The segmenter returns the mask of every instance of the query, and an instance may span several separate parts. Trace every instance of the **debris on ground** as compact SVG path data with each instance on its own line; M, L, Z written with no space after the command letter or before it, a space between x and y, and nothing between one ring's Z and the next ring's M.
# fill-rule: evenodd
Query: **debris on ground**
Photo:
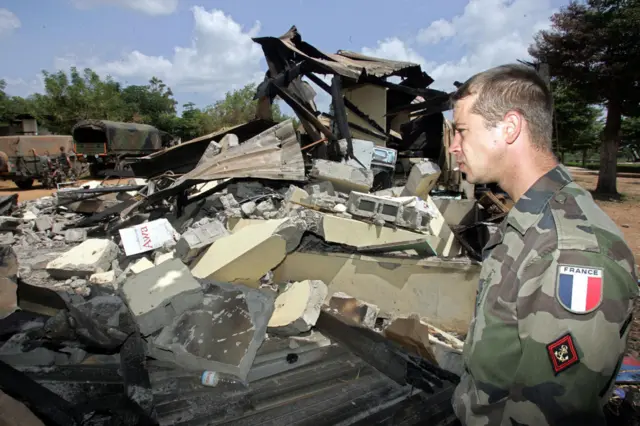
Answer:
M446 151L453 130L441 113L447 109L448 94L427 88L433 80L418 65L378 59L351 52L324 54L303 41L295 28L283 36L258 38L270 68L258 92L257 119L140 157L130 166L135 178L117 184L95 181L61 189L48 198L4 205L0 219L0 389L31 409L45 424L80 424L89 417L93 424L172 424L214 418L221 422L242 418L249 423L279 422L285 416L288 423L376 423L392 416L410 423L448 424L455 419L447 402L461 371L462 342L474 310L480 263L476 257L500 215L494 204L479 204ZM279 123L271 121L270 106L276 95L292 107L301 122L297 129L292 119ZM318 113L313 102L314 93L303 76L332 95L333 115ZM214 386L202 386L202 373L238 378L241 388L221 380ZM331 86L315 74L331 74ZM400 84L386 80L393 76L404 79Z

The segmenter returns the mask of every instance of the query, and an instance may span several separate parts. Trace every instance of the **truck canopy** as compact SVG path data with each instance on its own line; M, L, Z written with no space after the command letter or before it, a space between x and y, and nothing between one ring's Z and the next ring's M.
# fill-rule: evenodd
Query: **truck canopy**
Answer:
M74 150L74 144L72 136L68 135L17 135L15 136L4 136L0 137L0 151L5 153L9 158L21 156L54 156L59 155L61 146L63 146L68 154Z
M105 153L124 154L148 154L162 149L169 144L171 137L168 133L159 130L151 125L110 121L106 120L84 120L77 123L72 130L73 138L77 144L78 153L87 154ZM100 152L88 152L85 148L96 146L100 146Z

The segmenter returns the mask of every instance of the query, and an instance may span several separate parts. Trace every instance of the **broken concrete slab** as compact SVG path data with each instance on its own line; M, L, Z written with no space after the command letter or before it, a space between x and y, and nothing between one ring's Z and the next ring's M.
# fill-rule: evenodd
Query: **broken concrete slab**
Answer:
M111 270L106 272L97 273L90 276L89 281L91 284L105 286L113 286L116 280L116 275L115 271Z
M88 239L47 264L46 269L50 276L57 279L67 279L73 277L79 277L83 278L88 277L94 273L107 271L110 269L112 261L117 257L118 251L118 247L113 241L104 239Z
M217 220L213 220L205 224L188 229L181 237L176 246L176 256L186 263L190 263L194 259L205 249L215 241L229 234L223 223Z
M198 282L191 274L187 266L178 259L173 259L135 275L127 280L123 285L121 289L124 299L139 326L140 332L144 335L151 334L170 324L173 318L201 303L203 299L202 288Z
M5 318L10 315L18 309L17 290L17 284L13 280L3 276L0 276L0 319Z
M349 196L347 204L347 210L351 215L368 218L377 223L383 224L385 222L412 229L421 229L425 228L431 218L436 212L431 212L427 204L423 201L414 196L393 198L391 197L382 197L370 194L352 191Z
M31 210L25 212L22 218L25 221L30 221L35 220L37 219L37 215L30 211Z
M373 180L374 176L372 171L367 169L358 168L345 164L319 159L315 159L310 174L312 178L322 181L327 181L331 182L336 190L346 192L355 191L368 192L373 185Z
M87 238L87 229L67 229L64 233L65 242L69 244L74 243L84 242Z
M154 253L154 265L156 266L162 263L172 259L176 258L175 254L175 250L172 250L165 253L159 252Z
M315 324L319 316L322 305L328 294L328 288L322 281L316 280L307 280L291 284L287 289L276 298L274 311L268 324L268 332L285 336L292 336L309 331Z
M22 220L19 218L8 216L0 216L0 231L15 231L18 227L20 225L25 221L31 220L29 219L24 219Z
M442 214L431 197L427 197L425 201L430 211L434 212L433 216L426 225L430 233L440 238L441 242L436 248L437 255L447 258L458 256L461 254L461 246Z
M262 276L281 262L286 255L286 241L274 232L288 219L277 219L275 220L266 220L262 223L249 226L215 241L203 254L192 269L193 275L197 278L206 278L224 282L239 283L257 287Z
M289 203L300 204L303 200L308 198L310 194L306 191L294 185L290 185L289 189L287 191L284 196L284 202Z
M321 181L323 182L312 183L305 186L304 189L309 195L315 195L326 194L332 196L336 195L334 187L332 183L328 181Z
M480 266L478 262L465 259L448 260L432 257L425 259L413 259L376 256L352 255L340 253L295 252L288 255L284 261L274 269L274 282L302 281L308 279L320 280L326 283L332 293L341 291L361 300L378 306L382 311L391 315L402 316L409 312L418 314L432 324L445 330L463 334L467 332L474 309Z
M50 216L46 215L42 215L36 218L35 225L37 230L42 232L45 231L52 229L54 223L54 219Z
M434 188L441 173L441 170L437 163L425 159L425 160L413 166L410 173L401 196L417 196L425 200L429 195L430 191Z
M233 285L225 283L209 283L202 303L199 307L190 309L174 319L171 325L164 328L150 346L150 355L158 359L173 362L187 369L216 371L235 375L242 380L246 379L257 352L265 337L269 320L272 316L274 299L272 295L240 285Z
M361 301L343 292L336 292L331 297L328 303L329 308L338 312L343 316L348 318L356 324L373 329L375 326L377 317L380 311L380 309L375 305Z
M401 229L395 229L331 215L325 214L322 219L320 234L327 242L342 244L354 247L361 251L386 251L415 250L424 255L435 255L435 248L440 244L440 240L436 237Z
M244 202L241 206L242 213L246 216L251 216L255 212L257 207L256 203L252 201Z
M154 264L146 257L142 257L142 258L138 260L134 263L129 266L129 270L133 273L135 274L139 274L146 270L147 270L154 267Z
M276 211L276 207L271 199L267 199L257 204L255 214L260 215L258 216L266 217L268 213Z

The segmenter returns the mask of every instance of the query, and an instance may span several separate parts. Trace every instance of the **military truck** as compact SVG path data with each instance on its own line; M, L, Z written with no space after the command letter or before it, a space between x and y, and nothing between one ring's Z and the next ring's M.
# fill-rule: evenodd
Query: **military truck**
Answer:
M68 135L18 135L14 136L0 136L0 180L11 180L21 189L30 189L33 185L35 180L39 180L46 187L50 187L55 184L66 180L70 177L75 178L76 171L75 166L77 161L73 161L72 167L58 160L64 155L68 155L76 160L80 160L73 151L74 147L73 138ZM62 154L61 148L63 148L65 154Z
M107 174L125 176L130 173L127 161L159 151L174 144L174 137L150 125L134 123L117 122L106 120L84 120L77 123L72 129L72 135L75 142L75 151L86 158L90 166L91 175L95 177Z

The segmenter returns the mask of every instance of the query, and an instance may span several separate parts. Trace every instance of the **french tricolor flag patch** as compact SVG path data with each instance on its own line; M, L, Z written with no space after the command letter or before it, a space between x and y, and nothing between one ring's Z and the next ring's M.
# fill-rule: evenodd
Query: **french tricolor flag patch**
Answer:
M591 312L600 306L603 298L603 270L599 268L580 266L564 265L560 265L558 270L557 297L563 307L573 313L583 314Z

